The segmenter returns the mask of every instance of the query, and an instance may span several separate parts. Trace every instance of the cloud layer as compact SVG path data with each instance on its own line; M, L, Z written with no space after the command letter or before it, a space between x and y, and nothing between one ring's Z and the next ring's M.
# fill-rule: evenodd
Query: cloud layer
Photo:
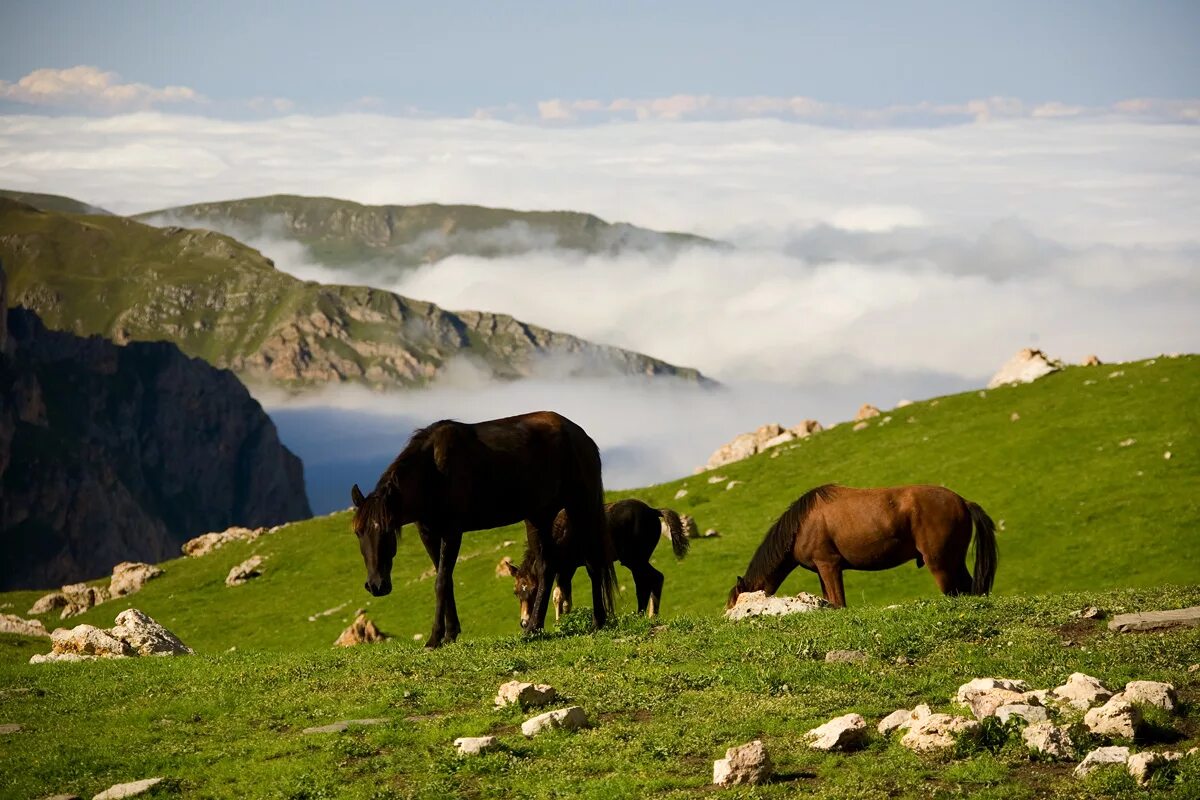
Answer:
M145 109L158 105L202 102L206 99L193 89L182 86L153 87L140 83L121 83L118 73L102 70L94 66L81 65L70 68L60 69L47 68L35 70L13 83L0 80L0 99L29 105L104 112L114 112Z

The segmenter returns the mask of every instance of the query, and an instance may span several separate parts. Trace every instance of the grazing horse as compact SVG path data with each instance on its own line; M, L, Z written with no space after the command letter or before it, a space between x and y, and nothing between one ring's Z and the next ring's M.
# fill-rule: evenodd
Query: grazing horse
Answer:
M689 552L690 544L677 513L670 509L656 509L639 500L627 499L605 506L607 524L616 559L632 572L635 584L639 611L656 617L660 606L664 575L650 564L650 559L661 537L661 520L666 522L675 557L681 559ZM556 516L553 533L553 541L557 549L558 574L544 573L557 581L553 594L557 619L571 610L571 589L573 576L578 566L586 562L586 552L581 550L568 514L565 510ZM522 623L530 613L531 601L539 589L538 554L527 548L522 566L515 565L507 556L497 566L497 574L511 576L514 580L514 593L520 601Z
M824 598L837 607L844 607L843 570L884 570L915 560L918 568L926 564L944 595L987 594L992 586L997 564L997 549L993 522L980 506L943 487L923 485L868 489L826 485L811 490L795 501L771 528L751 560L744 576L739 576L728 597L727 608L732 608L741 592L762 591L772 595L797 565L818 573ZM966 558L974 527L975 535L975 562L974 579L966 568Z
M405 448L382 474L374 490L365 498L356 484L350 492L355 506L353 525L367 571L366 589L377 598L391 592L390 573L402 525L415 522L423 544L436 569L434 621L427 648L454 641L461 630L454 598L453 571L464 531L494 528L525 520L529 545L548 554L543 562L550 575L558 571L551 540L555 516L566 508L577 523L580 550L586 553L588 570L592 582L594 623L600 628L613 608L614 575L612 549L605 525L600 455L597 446L581 427L557 413L545 411L471 424L443 420L415 432ZM524 629L531 632L544 626L549 590L538 592Z

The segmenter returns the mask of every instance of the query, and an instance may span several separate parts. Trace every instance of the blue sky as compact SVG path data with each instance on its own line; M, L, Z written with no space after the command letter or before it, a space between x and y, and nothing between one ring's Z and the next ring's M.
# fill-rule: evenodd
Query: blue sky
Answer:
M801 96L859 108L923 102L958 103L991 95L1101 107L1132 97L1195 98L1200 65L1200 4L1193 2L1088 2L734 3L720 2L590 3L563 2L345 3L269 3L216 0L202 4L121 1L103 3L6 1L0 11L0 80L11 84L35 70L89 65L119 74L121 82L186 87L206 99L204 114L233 114L252 98L281 98L281 110L334 113L370 97L376 110L457 115L512 104L532 109L538 101L662 97L674 94ZM11 97L5 111L23 110Z

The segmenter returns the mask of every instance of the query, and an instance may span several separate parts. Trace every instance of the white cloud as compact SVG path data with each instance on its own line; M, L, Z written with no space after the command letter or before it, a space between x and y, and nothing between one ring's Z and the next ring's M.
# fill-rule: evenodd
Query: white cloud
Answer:
M261 112L272 112L282 114L289 113L295 109L295 103L291 99L280 97L257 96L247 101L247 106L253 110Z
M47 68L35 70L14 83L0 81L0 99L31 105L110 112L149 108L155 105L204 102L205 98L193 89L182 86L153 87L140 83L121 83L118 73L102 70L94 66L81 65L64 69Z

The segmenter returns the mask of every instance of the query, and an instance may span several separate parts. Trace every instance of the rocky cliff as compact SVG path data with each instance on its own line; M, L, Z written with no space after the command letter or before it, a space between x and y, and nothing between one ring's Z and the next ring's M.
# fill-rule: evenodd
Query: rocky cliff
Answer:
M141 343L119 346L98 337L85 338L46 329L35 314L23 308L7 309L5 350L0 356L0 588L46 587L107 574L116 563L127 560L158 561L178 555L181 543L194 535L235 525L271 525L310 516L300 460L280 444L273 423L234 375L187 356L169 342ZM0 267L0 295L5 281Z
M361 286L324 285L298 280L279 271L260 252L213 231L154 227L121 217L84 216L43 211L0 198L0 258L9 269L11 302L33 309L50 328L84 335L99 334L117 342L169 340L188 354L232 370L248 383L264 382L295 389L333 382L356 382L379 388L418 386L433 380L455 360L469 360L487 376L504 379L527 377L547 368L573 375L669 375L696 382L705 380L694 370L677 367L654 358L543 329L500 314L447 311L432 304Z

